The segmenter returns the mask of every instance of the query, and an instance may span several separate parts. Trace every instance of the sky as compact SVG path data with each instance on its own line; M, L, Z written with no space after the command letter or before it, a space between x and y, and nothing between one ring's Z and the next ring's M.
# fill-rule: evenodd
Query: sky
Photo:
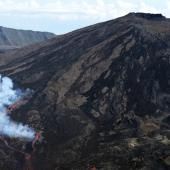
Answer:
M170 0L0 0L0 25L2 26L19 29L33 30L42 31L52 32L56 34L63 34L79 28L116 18L125 15L130 12L140 12L157 13L161 13L168 18L170 18Z

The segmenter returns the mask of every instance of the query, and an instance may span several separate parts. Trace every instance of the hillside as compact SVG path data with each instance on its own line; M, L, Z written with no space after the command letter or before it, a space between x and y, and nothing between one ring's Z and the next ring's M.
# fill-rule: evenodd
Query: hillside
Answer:
M6 54L9 59L5 60L0 55L0 72L4 75L11 77L14 80L16 87L29 88L35 91L29 102L14 111L11 116L16 120L27 123L37 131L42 131L43 140L36 145L36 149L33 155L33 165L36 170L86 170L90 166L95 165L98 170L149 170L153 169L158 170L167 170L170 166L170 56L170 21L160 14L131 13L123 17L77 30L50 40L40 46L24 49ZM3 161L0 165L1 169L6 167L18 170L22 169L23 158L20 154L10 150L6 151L0 143L0 149L2 153L0 157ZM12 145L23 150L19 140L8 140ZM27 144L23 142L22 145Z
M17 48L18 48L35 43L41 42L51 38L55 37L55 34L46 32L42 32L26 30L20 30L9 28L4 27L0 26L0 52L1 52L12 49Z

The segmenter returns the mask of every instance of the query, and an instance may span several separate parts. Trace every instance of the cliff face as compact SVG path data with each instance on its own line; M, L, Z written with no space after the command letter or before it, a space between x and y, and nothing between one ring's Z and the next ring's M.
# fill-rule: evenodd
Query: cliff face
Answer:
M36 47L34 50L28 49L23 55L22 50L15 52L15 60L12 53L8 55L8 60L4 61L0 68L1 73L12 77L16 84L22 87L34 89L35 93L30 102L13 113L13 118L28 123L38 130L42 130L43 138L43 142L38 144L34 157L34 165L37 170L70 169L78 169L82 170L87 169L87 165L94 165L99 169L107 170L116 169L120 170L127 169L157 169L161 170L168 169L170 165L170 151L169 147L170 141L170 60L170 21L159 14L155 15L151 14L132 13L121 18L98 24L72 32L49 41L40 47ZM4 60L0 55L0 61ZM13 160L17 157L12 155ZM13 167L17 166L15 161Z
M18 30L9 28L1 27L0 28L0 51L2 52L6 50L22 47L28 45L39 42L44 41L51 38L55 37L55 35L51 33L45 32L32 31L26 30Z

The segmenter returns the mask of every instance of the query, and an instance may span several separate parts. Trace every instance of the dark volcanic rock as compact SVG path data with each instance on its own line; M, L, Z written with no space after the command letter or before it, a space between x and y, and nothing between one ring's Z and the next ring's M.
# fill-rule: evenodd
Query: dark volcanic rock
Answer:
M158 14L144 13L131 13L127 14L130 16L131 15L132 16L139 17L150 20L166 20L166 16L165 18L162 14Z
M169 123L170 111L170 21L159 14L140 14L128 14L127 16L81 29L67 34L47 42L40 47L38 46L34 49L29 49L25 52L19 51L15 51L15 59L13 53L8 53L8 59L4 61L1 56L0 59L3 63L0 68L1 72L13 78L17 85L34 89L35 93L29 103L22 107L13 114L14 119L29 123L38 130L42 130L43 138L42 143L38 144L34 157L34 165L37 170L51 170L55 169L60 170L72 169L86 170L89 165L94 165L101 170L110 170L139 169L148 170L152 169L165 170L169 168L170 164L170 127Z

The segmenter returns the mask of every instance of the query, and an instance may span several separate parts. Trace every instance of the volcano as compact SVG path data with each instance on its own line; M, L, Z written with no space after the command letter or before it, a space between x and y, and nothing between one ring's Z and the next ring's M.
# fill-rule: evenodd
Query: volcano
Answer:
M32 164L35 170L84 170L88 169L109 170L132 170L148 170L152 169L159 170L167 170L170 166L170 20L159 14L135 13L130 13L126 16L80 29L57 37L47 41L42 44L24 48L8 53L0 57L0 73L9 77L13 80L16 86L32 89L34 93L30 99L22 106L14 110L11 116L15 121L23 122L33 128L37 131L41 131L42 139L34 144L35 149L32 155ZM0 169L9 169L18 170L23 169L22 163L23 159L22 155L13 151L5 149L0 142L0 160ZM10 139L9 143L17 148L22 150L21 146L28 145L18 139Z

